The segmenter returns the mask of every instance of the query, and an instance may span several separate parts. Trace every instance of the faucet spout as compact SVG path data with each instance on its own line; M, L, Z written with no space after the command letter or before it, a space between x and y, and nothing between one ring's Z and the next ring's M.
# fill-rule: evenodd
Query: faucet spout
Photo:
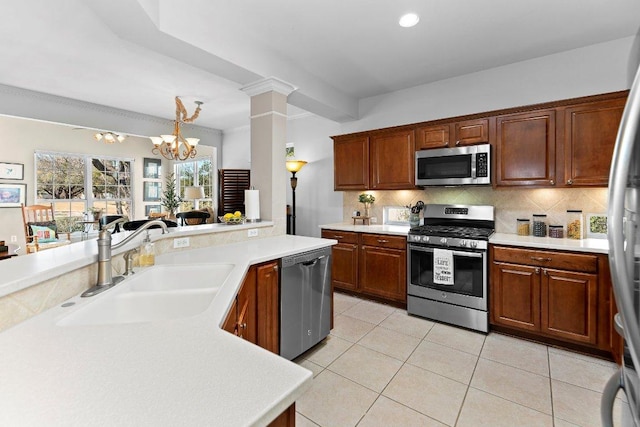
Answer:
M124 279L122 276L112 277L111 254L112 249L117 249L123 246L132 240L145 230L154 226L158 226L163 229L162 233L168 232L168 228L164 222L160 220L153 220L145 223L131 234L113 246L111 232L107 229L113 225L124 219L119 219L108 224L100 231L97 239L98 249L98 276L96 284L81 295L83 297L90 297L102 292L112 287Z

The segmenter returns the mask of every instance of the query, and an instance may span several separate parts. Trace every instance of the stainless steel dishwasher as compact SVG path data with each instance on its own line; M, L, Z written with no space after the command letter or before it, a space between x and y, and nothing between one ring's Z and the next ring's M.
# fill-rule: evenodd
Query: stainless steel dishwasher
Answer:
M324 339L330 333L330 322L332 298L331 291L331 247L301 253L282 258L280 304L280 355L291 360L303 353Z

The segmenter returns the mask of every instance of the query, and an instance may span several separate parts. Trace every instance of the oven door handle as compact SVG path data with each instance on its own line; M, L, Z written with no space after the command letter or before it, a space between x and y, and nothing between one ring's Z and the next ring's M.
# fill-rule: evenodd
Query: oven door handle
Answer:
M483 253L475 252L467 252L452 250L454 251L450 251L455 255L453 256L458 256L472 258L481 258L483 257ZM415 250L425 252L433 252L435 248L417 246L415 245L409 245L409 250Z

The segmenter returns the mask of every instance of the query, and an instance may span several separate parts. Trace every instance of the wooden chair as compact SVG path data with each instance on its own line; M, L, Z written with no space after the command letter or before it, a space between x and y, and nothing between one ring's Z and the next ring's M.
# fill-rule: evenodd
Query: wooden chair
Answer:
M176 218L180 220L180 226L191 225L207 224L207 219L211 216L208 212L197 210L194 210L186 212L181 212L176 214Z
M66 233L66 240L60 239L53 213L53 205L36 205L26 206L21 204L26 243L27 254L65 245L70 244L70 233Z

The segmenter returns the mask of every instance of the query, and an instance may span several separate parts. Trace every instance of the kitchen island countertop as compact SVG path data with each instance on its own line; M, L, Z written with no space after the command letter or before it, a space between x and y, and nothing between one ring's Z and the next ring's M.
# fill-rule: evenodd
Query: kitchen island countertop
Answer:
M253 426L266 425L298 399L309 385L312 377L310 371L220 329L235 296L250 265L313 249L329 246L336 241L298 236L277 236L156 256L157 264L195 264L207 262L233 263L234 267L207 309L192 317L141 323L61 326L60 320L111 292L89 298L74 297L63 306L59 305L13 327L0 334L0 425L95 426L103 425L134 426L216 425L233 426Z

